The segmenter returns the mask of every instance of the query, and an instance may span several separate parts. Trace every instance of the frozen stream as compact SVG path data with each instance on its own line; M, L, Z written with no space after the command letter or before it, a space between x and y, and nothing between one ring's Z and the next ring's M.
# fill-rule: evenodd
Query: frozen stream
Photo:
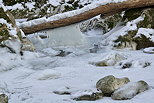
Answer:
M46 48L44 44L47 42L53 45L63 45L57 41L58 44L51 43L45 39L39 38L35 33L36 38L31 39L40 50L36 52L31 52L25 51L23 56L18 55L10 53L7 49L3 48L0 49L0 92L9 95L9 103L146 103L144 102L153 103L154 101L154 78L153 74L154 74L153 64L154 58L154 54L148 54L144 53L140 50L141 51L133 51L129 49L118 50L114 50L111 46L105 46L101 45L102 36L100 35L100 31L93 30L84 34L85 39L83 39L82 34L76 36L80 42L76 41L75 43L83 44L84 40L88 40L91 44L96 43L100 43L100 47L96 53L90 53L89 49L94 47L89 47L77 49L72 50L71 53L63 57L56 56L59 50L55 50L51 48ZM72 100L72 95L77 93L81 93L86 90L94 90L97 81L101 78L109 75L113 75L120 78L124 77L128 77L130 80L135 82L140 80L144 80L149 84L151 88L147 91L136 96L133 99L125 101L117 101L113 100L109 97L105 97L102 99L93 102L87 101L81 101L79 102ZM100 61L109 56L112 61L112 55L117 54L121 55L126 57L126 59L118 62L112 66L102 67L98 67L91 64L94 62ZM121 61L124 62L131 61L134 63L132 67L127 69L123 69L118 65ZM70 95L59 95L52 92L58 90L65 90L67 87L73 93ZM150 66L143 68L142 64L146 62L150 62ZM68 45L77 45L70 42L69 40ZM73 39L72 35L67 34L71 36L71 39ZM67 40L70 38L63 37ZM69 51L70 47L66 46ZM71 29L73 30L75 26ZM57 32L56 30L53 32Z

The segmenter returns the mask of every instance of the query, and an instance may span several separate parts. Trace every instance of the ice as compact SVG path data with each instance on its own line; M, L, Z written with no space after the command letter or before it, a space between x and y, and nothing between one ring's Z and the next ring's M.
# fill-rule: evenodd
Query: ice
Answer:
M54 47L52 48L60 47L64 48L65 47L72 47L70 46L74 47L83 46L86 44L86 41L83 34L82 33L79 28L79 25L77 24L73 24L75 25L71 25L64 27L58 28L51 30L46 31L49 36L48 48L49 47Z
M52 49L48 49L44 50L44 53L40 52L23 52L23 57L16 54L9 53L9 50L6 48L1 48L0 53L0 64L1 62L0 69L1 69L0 74L0 78L2 90L1 91L5 93L10 97L9 102L12 103L70 103L68 102L76 103L76 101L72 100L72 96L73 97L79 96L86 93L92 93L88 90L94 90L96 82L101 78L108 75L113 75L117 77L128 77L132 81L145 80L150 86L154 86L154 80L153 75L154 71L153 66L153 62L154 58L153 55L144 53L141 51L119 50L113 50L105 46L103 52L98 52L94 54L87 52L83 49L79 49L79 50L75 52L79 52L84 51L84 54L80 55L69 56L63 57L51 56L50 53L56 53L56 51L52 51ZM99 67L89 64L90 61L99 61L106 57L110 57L110 55L115 53L119 53L120 55L127 56L127 59L132 60L138 60L151 61L152 63L149 67L137 69L140 67L135 65L134 68L128 70L116 69L115 66ZM150 101L150 103L153 103L154 93L153 89L141 94L126 103L136 103L140 102L141 103L145 103L146 101ZM101 99L93 102L94 103L100 103L104 102L109 103L115 103L119 102L113 100L109 97L105 97ZM59 93L70 92L72 95L59 95L54 93L54 91L58 91ZM81 101L81 103L90 103L90 101ZM127 101L120 101L119 103L124 103ZM7 85L7 88L4 84L4 81ZM65 86L67 88L61 88ZM90 33L95 33L94 31Z
M88 45L88 43L87 39L86 39L84 34L80 31L79 24L75 24L71 25L63 27L47 30L42 31L38 33L35 33L30 36L29 37L29 38L33 43L35 46L37 50L41 50L47 48L60 49L64 49L70 47L74 48L79 47L84 47ZM39 35L43 35L48 37L45 39L41 39Z

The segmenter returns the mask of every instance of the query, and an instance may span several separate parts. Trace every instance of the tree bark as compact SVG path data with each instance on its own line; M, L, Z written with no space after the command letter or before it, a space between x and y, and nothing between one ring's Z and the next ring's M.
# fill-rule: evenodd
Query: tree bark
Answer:
M65 26L76 23L86 20L101 14L101 16L106 17L110 15L112 15L118 12L124 11L129 9L136 8L151 6L154 6L154 0L128 0L124 2L114 3L103 5L90 10L74 16L58 20L47 22L41 24L35 25L28 27L21 28L24 32L24 33L28 34L36 32L43 30L56 28L59 27Z

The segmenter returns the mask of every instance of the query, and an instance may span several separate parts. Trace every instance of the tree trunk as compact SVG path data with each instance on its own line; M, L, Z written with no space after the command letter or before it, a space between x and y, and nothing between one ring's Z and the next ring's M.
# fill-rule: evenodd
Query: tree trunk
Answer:
M154 4L154 0L128 0L124 2L114 3L103 5L90 10L74 16L58 20L47 22L36 25L35 25L28 27L21 28L24 32L24 33L28 34L40 31L42 30L55 28L64 26L76 23L89 19L98 15L101 14L101 16L105 17L111 15L115 14L115 13L123 11L134 8L138 8L142 7L153 6Z

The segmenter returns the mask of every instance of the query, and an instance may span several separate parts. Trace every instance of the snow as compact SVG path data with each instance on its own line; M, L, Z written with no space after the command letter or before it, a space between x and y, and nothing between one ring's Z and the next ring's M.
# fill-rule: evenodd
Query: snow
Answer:
M124 85L113 93L112 98L117 99L121 99L119 100L124 99L130 99L137 95L138 94L143 92L149 89L149 87L147 83L143 81L140 81L136 82L129 82L129 83Z
M25 22L22 23L17 26L24 27L28 27L39 24L51 21L53 21L57 20L62 19L73 16L80 14L95 8L99 6L104 5L110 3L115 3L127 1L128 0L102 0L104 1L100 0L99 1L93 2L93 3L83 7L83 8L76 10L71 11L60 14L57 14L47 18L45 17L29 21ZM56 3L58 2L53 2Z
M24 9L23 5L18 3L12 6L6 6L7 10L14 10L19 9L20 10Z
M9 34L15 37L17 37L16 27L15 29L14 27L13 29L12 24L7 23L7 21L2 18L0 18L0 23L5 24L6 24L9 31Z
M49 0L49 3L55 6L56 6L60 5L59 1L60 2L62 1L60 0Z
M143 18L142 16L135 19L136 20L128 21L126 24L126 26L121 23L117 24L117 26L108 32L109 33L104 34L102 38L105 40L102 42L104 45L109 45L107 44L113 45L113 41L118 39L119 36L123 36L127 34L128 34L129 31L133 30L137 30L137 23L139 23L139 22L144 20L144 16ZM114 35L111 34L115 33L114 34Z
M152 42L154 41L154 29L146 28L139 28L139 29L136 36L134 37L141 37L141 35L143 35L147 37L148 39L149 37Z
M153 68L153 64L145 69L141 68L135 68L128 70L123 70L113 67L115 66L105 67L97 67L92 65L88 63L92 58L96 60L100 58L100 55L104 56L110 52L110 53L114 52L123 53L133 59L135 58L149 60L153 61L153 56L145 54L141 51L127 51L121 50L119 51L111 50L107 52L102 52L95 54L90 54L88 53L81 56L52 57L46 55L44 56L38 53L24 52L25 56L20 59L20 57L11 59L10 57L11 55L15 56L17 54L12 54L10 53L6 54L6 51L0 54L5 56L8 55L7 60L3 60L2 67L7 64L9 66L5 67L8 71L2 72L0 76L2 81L0 83L3 87L3 93L7 93L10 98L9 102L12 103L41 103L69 103L68 101L75 103L71 98L78 95L85 94L85 91L90 90L94 90L96 82L101 78L108 75L114 75L117 77L129 77L131 81L145 80L150 86L154 86L154 80L153 75L154 71ZM119 101L120 102L135 103L139 103L137 102L143 103L147 100L152 103L154 95L154 90L152 89L148 91L137 96L129 101ZM65 87L70 87L69 91L71 91L73 95L57 95L52 92L60 89ZM100 103L104 102L111 103L115 103L118 101L113 101L111 98L107 97L93 102L94 103ZM80 103L91 103L87 101L84 101ZM9 69L11 65L13 66L12 70ZM5 82L7 85L7 89L4 85ZM61 89L62 90L66 91L65 89Z
M33 10L32 9L36 7L34 7L35 3L36 2L29 2L25 3L25 5L29 10Z
M4 11L7 11L7 9L4 5L2 1L3 0L0 0L0 7L2 7Z
M145 53L141 50L133 51L129 49L122 49L118 50L112 48L113 40L117 39L118 35L124 35L130 30L136 30L136 23L145 19L141 17L133 21L128 22L126 26L120 25L120 22L114 29L107 33L102 36L101 31L97 30L92 30L85 33L79 34L82 33L76 29L74 35L77 33L78 36L73 39L76 42L80 41L83 38L88 41L89 45L87 45L81 48L73 48L68 45L63 46L62 50L73 52L63 57L55 56L60 53L60 49L51 48L50 43L48 40L52 38L52 35L55 36L56 34L46 34L42 32L37 34L29 35L30 40L34 43L38 50L39 51L33 52L27 51L23 51L23 57L18 53L10 53L10 50L7 48L0 48L0 92L9 95L9 103L79 103L92 103L89 101L77 101L71 99L74 97L79 96L83 94L90 94L96 91L96 82L101 78L109 75L113 75L118 78L127 77L133 82L143 80L147 82L151 88L147 91L136 96L133 99L125 101L117 101L113 100L109 97L105 97L101 99L91 102L94 103L143 103L147 102L152 103L154 102L154 65L154 55ZM115 65L108 66L104 67L99 67L91 64L91 62L96 62L108 59L111 60L115 58L115 54L121 54L125 59L118 59L118 62L114 62ZM124 63L129 62L133 63L131 67L126 69L121 69L120 62ZM98 49L97 53L90 53L90 49L94 44L98 44L100 48ZM19 52L20 43L8 43L8 45L11 45L15 50ZM148 34L153 33L152 29L147 29L141 28L138 33L139 34L143 31ZM66 92L70 92L72 95L59 95L54 93L54 91L58 91L60 93ZM74 38L71 36L73 31L69 30L67 31L71 33L66 37L65 41L69 41L69 37ZM142 67L145 62L150 62L150 65L145 68ZM48 36L44 40L38 35ZM0 18L0 22L6 23L6 21ZM59 44L54 46L57 48L60 46ZM38 20L36 24L42 22ZM73 25L70 29L74 30ZM55 33L60 30L56 29L58 30L53 32ZM88 42L82 42L84 44ZM81 38L77 37L80 35ZM54 37L57 39L59 37ZM61 31L59 32L66 33ZM46 44L49 43L49 45ZM149 49L146 50L149 51Z
M0 53L0 84L0 92L5 93L9 96L9 103L69 103L77 103L72 98L80 95L90 93L96 90L96 82L101 78L109 75L113 75L120 78L124 77L128 77L132 82L137 82L135 81L143 80L147 82L151 86L149 87L154 87L154 79L153 75L154 71L153 67L154 55L150 54L143 53L143 50L134 51L126 49L116 50L112 49L110 45L105 46L104 44L100 44L107 40L112 40L108 38L112 35L112 37L116 36L111 34L105 39L104 37L103 41L99 33L101 32L96 30L97 31L92 30L90 33L90 31L85 34L83 34L85 38L90 39L89 38L95 37L95 41L89 41L94 44L96 40L100 45L100 48L97 53L89 53L89 47L80 48L72 49L66 46L65 50L72 50L72 53L64 57L55 56L60 51L52 48L45 48L41 51L33 52L24 51L22 57L18 54L11 54L7 48L1 48ZM102 67L98 67L90 63L91 61L95 62L104 60L112 54L119 54L125 57L125 60L120 60L126 62L133 61L134 64L135 65L127 69L122 69L118 66L119 62L112 66ZM103 103L101 102L110 103L144 103L147 101L153 103L154 94L154 90L151 89L134 97L133 99L125 101L117 101L113 100L109 97L105 97L96 101L93 101L93 103ZM151 62L150 66L144 68L140 65L139 61L147 61ZM65 92L71 92L71 95L59 95L54 93L54 91L59 91L60 93ZM124 29L119 26L118 30L116 26L115 31L121 33L119 29ZM80 103L91 103L88 101L80 101Z
M146 48L142 51L146 53L153 54L154 52L154 47L149 47L147 48Z

